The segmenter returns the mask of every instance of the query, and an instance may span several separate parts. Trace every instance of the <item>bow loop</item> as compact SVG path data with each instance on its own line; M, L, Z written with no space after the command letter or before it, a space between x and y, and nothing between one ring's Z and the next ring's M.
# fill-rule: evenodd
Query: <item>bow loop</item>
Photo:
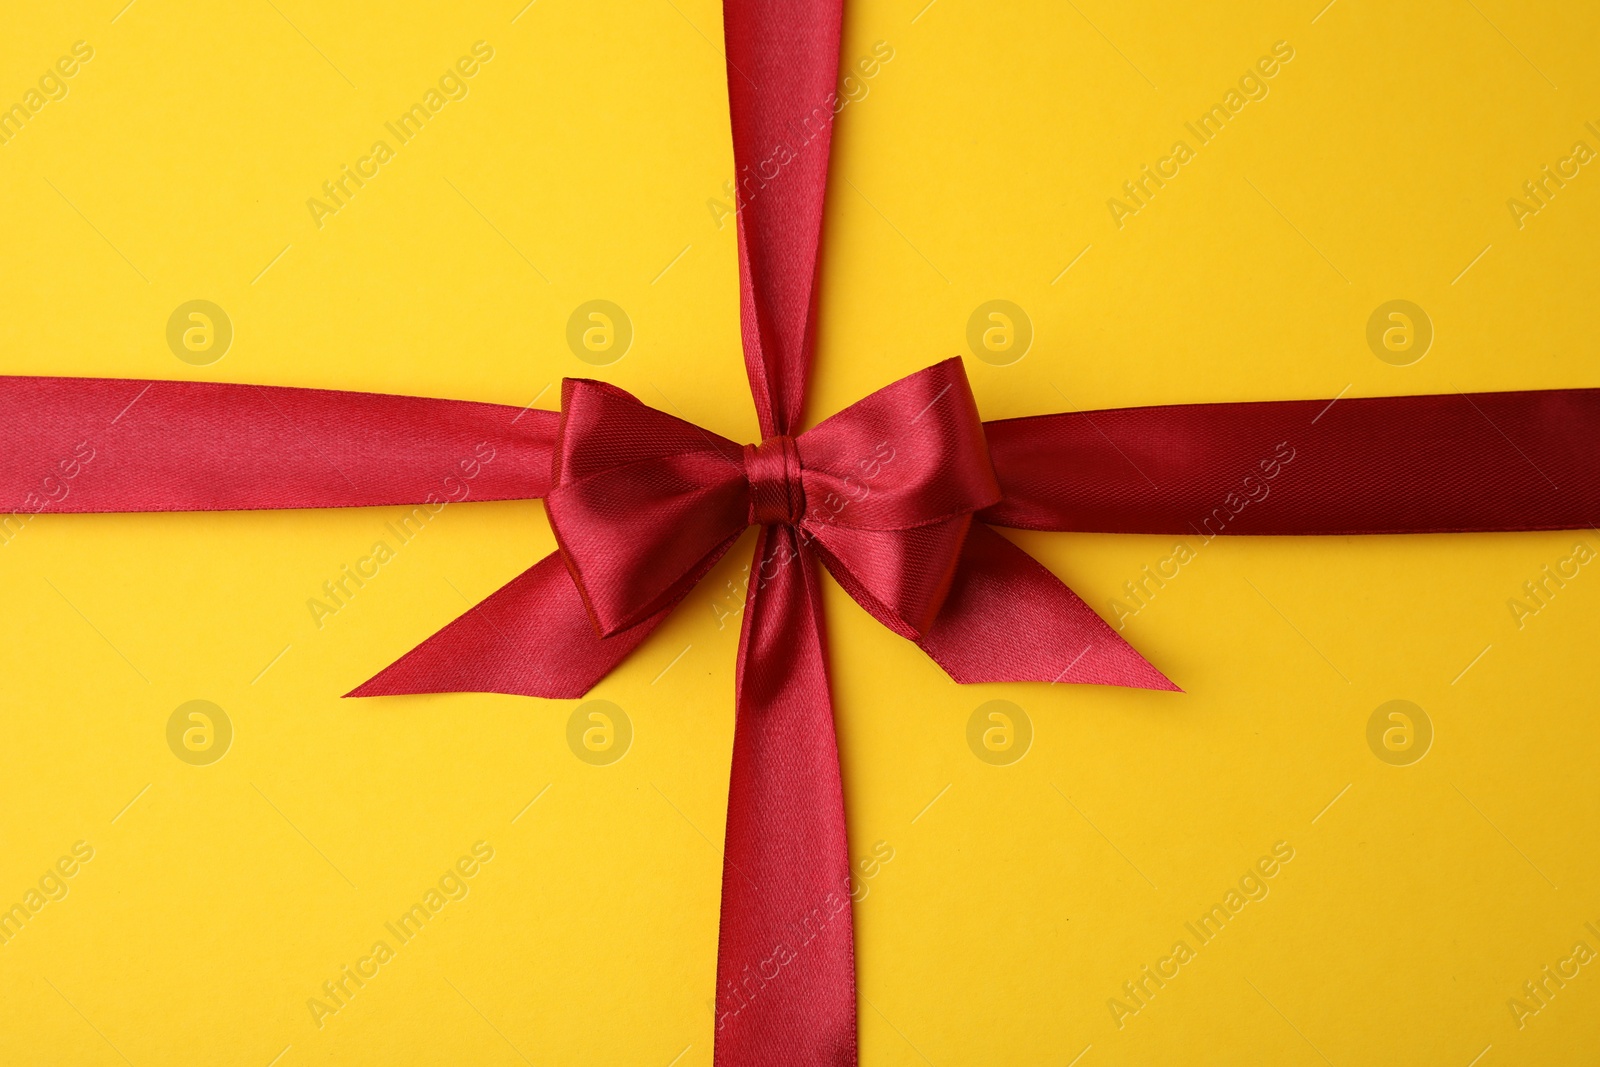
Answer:
M954 357L906 377L862 399L797 438L807 505L802 529L842 587L884 626L914 641L928 632L947 594L974 513L1000 499L1000 491L988 454L982 424L960 360Z
M905 377L857 401L796 438L808 503L807 521L877 531L903 530L947 520L991 506L1003 497L989 458L982 421L959 358L952 358Z
M606 638L628 629L678 601L720 559L747 524L747 484L738 444L646 405L619 388L592 380L568 379L563 382L563 409L553 459L553 487L546 498L547 511L558 546L597 631Z

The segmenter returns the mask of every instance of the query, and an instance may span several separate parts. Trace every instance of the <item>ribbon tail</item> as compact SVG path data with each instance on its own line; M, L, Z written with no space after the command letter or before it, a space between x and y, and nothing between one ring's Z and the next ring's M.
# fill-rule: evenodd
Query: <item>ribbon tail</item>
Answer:
M1076 594L1026 552L984 524L975 522L970 528L951 589L932 627L918 645L958 683L1037 681L1099 684L1172 691L1182 691L1135 651Z
M179 381L0 376L0 423L7 437L0 453L0 512L37 513L151 512L350 507L407 504L436 506L450 501L523 499L543 496L550 487L551 455L558 415L554 412L464 401L329 390Z
M1213 535L1301 535L1543 530L1593 527L1600 516L1600 388L1181 405L1047 415L985 423L990 456L1005 497L977 517L995 525L1044 530Z
M346 696L359 697L431 693L480 692L553 698L580 698L639 645L671 611L671 605L631 628L607 639L599 636L559 552L553 552Z
M720 926L714 1063L719 1067L783 1064L811 1067L853 1067L856 1063L856 993L848 855L840 770L826 663L818 560L800 547L793 528L765 527L757 547L757 561L787 559L772 579L751 584L738 656L737 715L730 780Z

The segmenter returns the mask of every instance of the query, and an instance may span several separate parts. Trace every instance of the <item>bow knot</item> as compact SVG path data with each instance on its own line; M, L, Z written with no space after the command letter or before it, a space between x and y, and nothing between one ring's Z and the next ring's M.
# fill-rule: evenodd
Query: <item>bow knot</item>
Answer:
M801 475L802 470L799 453L794 438L788 435L778 435L767 439L757 445L745 445L743 451L744 471L749 483L748 523L752 525L799 524L806 512L806 497Z

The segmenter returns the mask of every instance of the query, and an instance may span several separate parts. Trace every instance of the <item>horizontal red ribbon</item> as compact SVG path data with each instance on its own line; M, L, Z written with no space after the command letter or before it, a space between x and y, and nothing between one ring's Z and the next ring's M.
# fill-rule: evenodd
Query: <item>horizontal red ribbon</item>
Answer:
M989 525L1038 530L1120 533L1292 535L1500 531L1586 528L1600 522L1600 388L1318 400L1193 404L1073 412L985 422L981 431L1003 499L976 512ZM411 505L452 498L448 479L486 447L496 456L470 486L473 501L541 498L551 490L558 412L460 400L299 388L131 379L0 376L0 515L279 509ZM1273 504L1233 511L1228 499L1264 502L1262 483ZM741 463L742 447L726 441L730 462ZM1282 464L1280 445L1295 457Z
M1538 530L1587 527L1600 520L1600 389L1559 390L1164 406L1058 414L989 422L984 431L1006 498L979 517L999 525L1045 530L1125 533L1344 534Z

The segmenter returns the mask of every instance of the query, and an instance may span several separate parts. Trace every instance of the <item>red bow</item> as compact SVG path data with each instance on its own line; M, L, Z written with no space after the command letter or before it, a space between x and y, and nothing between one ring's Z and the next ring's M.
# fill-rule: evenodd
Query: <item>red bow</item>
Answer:
M1001 499L988 457L980 419L959 361L951 359L876 392L803 434L774 436L755 446L741 446L647 406L617 388L591 381L566 381L555 458L555 485L545 499L553 531L599 633L611 636L676 603L750 525L789 524L865 610L902 636L919 639L929 631L948 591L973 513Z
M976 661L992 663L1001 652L976 631L1001 620L968 617L1000 602L967 597L940 614L962 563L974 512L1000 502L1001 492L988 457L983 428L960 361L953 358L889 385L796 437L782 435L745 447L640 403L621 389L591 380L566 381L547 511L567 567L599 636L612 637L672 608L720 558L749 524L793 526L800 544L816 553L843 588L885 627L938 653L978 641ZM1022 580L984 561L1008 554L991 540L968 555L969 567L999 582L1010 629L1075 628L1079 650L1091 664L1074 679L1175 689L1043 568L1021 568ZM1024 670L1033 679L1056 680L1063 668L1054 655ZM959 681L996 680L992 670L977 678L969 660L956 655L949 668ZM793 560L775 556L758 567L755 580L765 582ZM961 576L965 588L977 575Z
M814 552L843 588L887 629L916 642L957 681L1065 681L1176 690L1075 594L1025 552L974 519L975 513L1003 503L981 422L960 359L950 359L889 385L803 433L744 446L646 405L619 388L592 380L566 379L552 451L551 487L543 494L559 550L352 693L367 696L467 690L553 697L580 697L653 630L725 553L749 524L792 530L794 549L781 539L752 571L757 588L770 584L804 552Z

